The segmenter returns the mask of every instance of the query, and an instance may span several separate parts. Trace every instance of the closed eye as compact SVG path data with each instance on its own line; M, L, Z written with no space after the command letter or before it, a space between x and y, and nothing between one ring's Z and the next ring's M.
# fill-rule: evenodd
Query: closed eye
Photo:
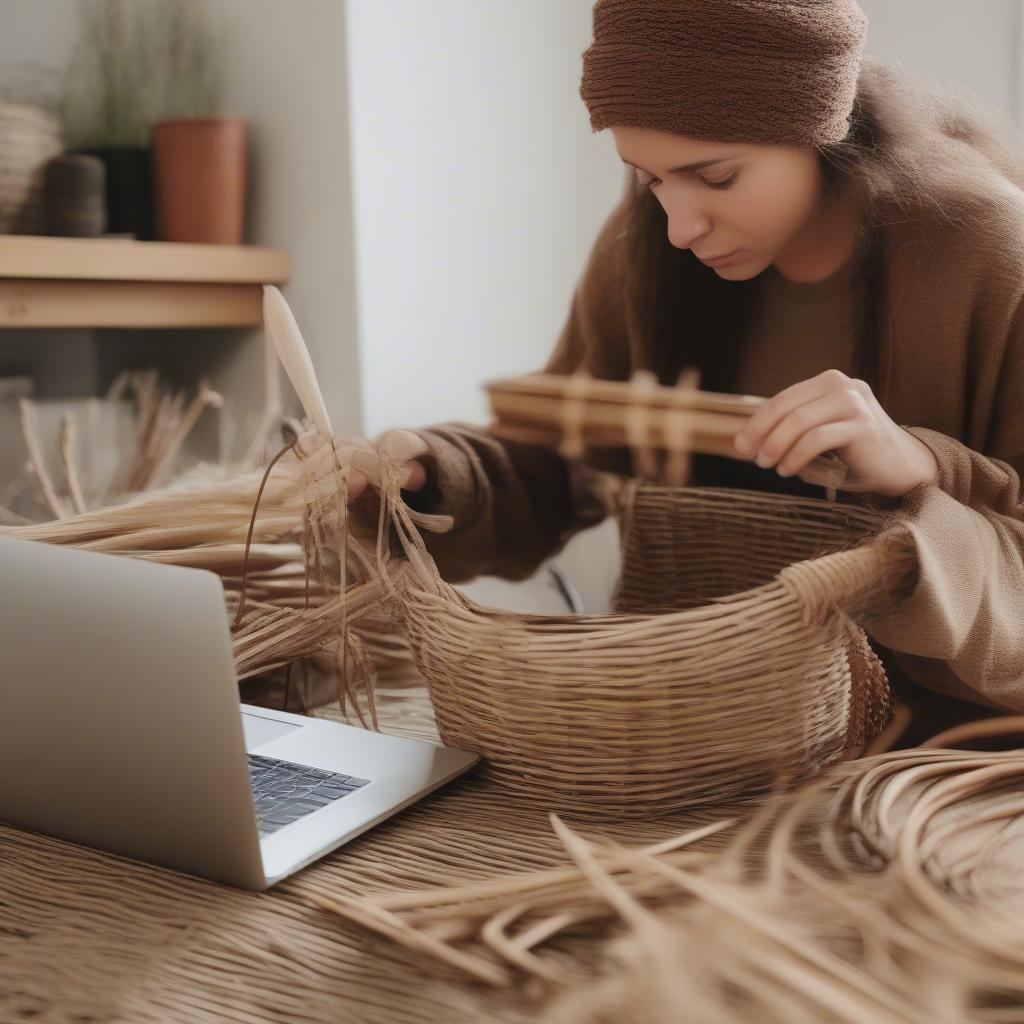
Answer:
M701 180L707 187L718 190L724 190L730 188L735 182L740 172L736 171L725 180L714 182L702 177ZM642 187L651 187L661 183L660 179L650 177L646 179L638 177L638 184Z
M739 172L734 172L730 177L718 182L713 182L703 178L705 184L711 188L720 190L729 188L736 181Z

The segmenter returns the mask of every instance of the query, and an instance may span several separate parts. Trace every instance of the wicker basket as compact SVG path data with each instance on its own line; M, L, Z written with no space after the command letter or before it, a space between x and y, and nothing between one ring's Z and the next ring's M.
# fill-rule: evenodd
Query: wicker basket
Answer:
M62 152L59 124L54 117L43 110L31 107L0 103L0 233L39 234L43 232L43 177L47 162Z
M916 571L909 546L896 530L879 535L880 518L868 510L829 502L731 490L669 488L633 482L625 489L621 519L624 565L616 595L617 613L600 616L529 616L481 608L438 578L426 579L422 570L402 576L402 608L417 666L428 683L440 733L446 743L481 752L488 770L517 792L535 795L546 806L599 815L645 816L764 790L780 777L805 777L844 757L857 756L891 714L891 698L884 671L852 617L906 594Z

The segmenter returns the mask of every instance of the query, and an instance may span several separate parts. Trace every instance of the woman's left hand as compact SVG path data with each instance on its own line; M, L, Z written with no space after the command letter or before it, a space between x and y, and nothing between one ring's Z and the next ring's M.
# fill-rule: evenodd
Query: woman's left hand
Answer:
M849 478L842 488L849 491L868 491L899 498L921 484L934 483L938 475L938 464L929 448L887 416L866 382L851 378L837 370L830 370L787 388L765 402L735 438L735 451L764 468L776 467L780 476L800 475L811 460L827 451L835 451L849 469Z

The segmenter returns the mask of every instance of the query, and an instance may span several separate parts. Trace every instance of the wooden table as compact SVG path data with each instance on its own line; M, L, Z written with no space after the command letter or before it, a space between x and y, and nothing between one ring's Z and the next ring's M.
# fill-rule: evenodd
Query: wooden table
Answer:
M314 905L317 897L433 886L568 863L568 858L550 828L542 794L533 800L511 795L474 772L436 792L263 894L245 892L0 825L0 1020L7 1024L181 1024L185 1022L284 1024L476 1024L483 1021L522 1024L544 1018L547 996L524 984L493 989L371 934ZM378 694L383 731L427 738L434 728L424 689L382 690ZM657 841L721 815L711 811L653 821L581 823L565 818L586 835L606 835L628 843ZM586 962L596 951L595 944L576 939L570 948ZM337 704L317 714L338 717Z
M262 284L283 284L289 273L288 257L281 249L252 246L199 245L110 239L83 239L0 235L0 328L94 328L225 327L259 326L262 322Z

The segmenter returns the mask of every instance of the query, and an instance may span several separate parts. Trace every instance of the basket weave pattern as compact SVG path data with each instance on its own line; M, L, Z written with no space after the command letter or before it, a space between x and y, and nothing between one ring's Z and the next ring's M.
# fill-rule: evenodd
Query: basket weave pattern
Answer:
M403 589L402 608L417 666L427 681L443 741L481 752L489 770L513 790L537 795L546 805L602 816L644 816L764 790L778 777L806 777L844 757L855 756L889 719L892 698L881 666L849 612L882 603L905 592L912 567L895 559L883 536L849 550L879 530L880 518L868 510L821 501L728 490L669 488L633 482L626 488L621 518L624 566L615 597L617 613L601 616L547 616L515 614L478 607L438 579L427 585L413 573Z
M0 103L0 233L41 234L43 227L43 176L46 163L62 152L59 127L57 120L45 111L29 107Z

